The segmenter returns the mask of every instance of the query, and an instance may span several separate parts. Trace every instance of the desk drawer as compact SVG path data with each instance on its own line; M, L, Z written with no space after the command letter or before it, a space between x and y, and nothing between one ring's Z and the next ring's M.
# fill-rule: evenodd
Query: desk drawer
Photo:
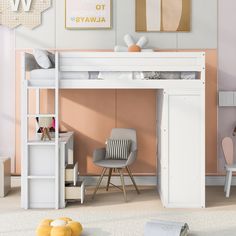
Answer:
M65 199L68 200L81 200L81 203L83 203L84 199L84 193L85 191L84 186L84 182L82 181L78 181L75 186L73 183L67 183L65 187Z
M65 171L65 181L68 182L73 182L75 185L77 181L78 171L78 164L77 162L73 165L67 165Z

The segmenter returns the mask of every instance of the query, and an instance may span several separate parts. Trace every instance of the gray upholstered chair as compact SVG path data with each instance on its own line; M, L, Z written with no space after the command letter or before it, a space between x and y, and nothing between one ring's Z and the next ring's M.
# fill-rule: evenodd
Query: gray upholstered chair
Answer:
M124 193L124 197L125 201L127 200L125 186L124 178L123 169L126 169L137 192L139 195L139 191L131 172L129 166L136 160L137 152L137 142L136 131L133 129L118 128L114 128L111 132L110 138L113 139L127 139L131 140L131 146L130 153L127 160L111 159L107 159L105 158L106 154L106 149L104 148L96 149L93 154L93 160L94 164L98 166L103 168L102 172L94 192L93 197L94 198L96 193L107 170L109 170L108 180L106 188L107 192L108 191L112 174L113 171L117 170L120 175L123 193Z

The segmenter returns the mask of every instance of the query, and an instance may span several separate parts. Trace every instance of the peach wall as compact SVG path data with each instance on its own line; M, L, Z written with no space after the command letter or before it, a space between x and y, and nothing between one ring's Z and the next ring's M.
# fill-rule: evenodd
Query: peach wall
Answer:
M155 122L156 118L155 111L155 91L151 90L67 90L61 90L60 97L60 126L61 130L71 130L75 131L75 159L77 159L79 164L79 170L81 174L96 174L100 173L101 169L96 167L92 161L92 154L94 149L100 147L104 147L105 141L109 135L112 128L117 127L128 127L135 128L137 131L139 151L137 161L133 167L133 172L137 174L155 174L156 168L155 154L156 150L155 144L156 140L156 127Z
M105 140L109 135L111 128L116 127L132 127L136 129L138 134L139 150L138 160L133 167L133 172L137 174L144 174L151 175L155 174L156 168L156 155L155 118L156 110L155 91L151 90L61 90L60 97L60 116L61 120L60 127L63 130L75 130L75 156L78 160L81 174L96 174L101 171L92 164L92 152L94 148L103 146ZM207 174L213 174L217 173L217 154L216 156L217 144L216 136L217 132L217 50L197 50L200 51L206 51L206 170ZM16 172L20 174L20 92L20 62L19 51L16 52L16 66L17 71L16 76L16 116L17 121L16 128ZM44 93L43 98L48 101L48 107L41 107L46 111L52 107L52 92Z

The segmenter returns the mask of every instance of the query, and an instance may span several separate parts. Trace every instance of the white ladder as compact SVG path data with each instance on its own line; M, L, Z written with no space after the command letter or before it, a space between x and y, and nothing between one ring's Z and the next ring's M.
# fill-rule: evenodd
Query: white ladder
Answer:
M30 191L29 181L34 180L54 181L54 208L57 209L59 208L59 60L58 52L55 53L55 83L53 87L38 86L30 87L26 76L25 53L23 53L21 58L22 64L21 70L22 70L21 103L21 163L21 171L22 169L21 178L21 202L22 208L27 209L31 208L30 203L30 194L32 194ZM55 153L54 162L54 175L32 175L30 172L30 162L29 149L33 146L54 146L55 148L54 155ZM55 121L55 137L50 141L33 140L29 140L28 136L29 130L29 119L38 117L54 117ZM54 107L54 114L40 114L40 89L53 89L55 98ZM28 95L30 89L34 89L36 94L36 114L29 114L29 93ZM39 208L48 208L48 206L42 204ZM42 163L39 168L44 168L44 164Z

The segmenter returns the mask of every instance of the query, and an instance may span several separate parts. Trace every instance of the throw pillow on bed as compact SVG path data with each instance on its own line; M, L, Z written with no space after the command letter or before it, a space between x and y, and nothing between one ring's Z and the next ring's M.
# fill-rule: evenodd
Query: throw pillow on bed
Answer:
M53 68L55 68L55 54L50 52L48 52L48 56L52 65Z
M51 68L53 66L49 57L49 55L48 51L39 49L34 49L33 52L34 57L36 61L41 68L46 69Z
M106 159L126 160L127 160L130 153L131 141L132 140L122 139L107 139L106 146Z

